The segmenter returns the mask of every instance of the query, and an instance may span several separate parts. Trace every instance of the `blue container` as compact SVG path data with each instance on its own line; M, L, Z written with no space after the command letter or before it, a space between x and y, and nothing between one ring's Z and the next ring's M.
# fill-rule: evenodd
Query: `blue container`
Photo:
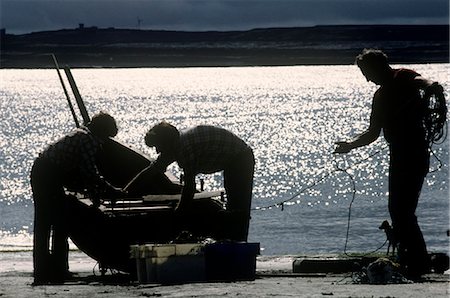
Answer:
M206 274L207 280L214 281L225 281L248 280L254 280L256 273L256 256L260 254L260 243L233 242L218 242L216 243L205 245L205 250Z

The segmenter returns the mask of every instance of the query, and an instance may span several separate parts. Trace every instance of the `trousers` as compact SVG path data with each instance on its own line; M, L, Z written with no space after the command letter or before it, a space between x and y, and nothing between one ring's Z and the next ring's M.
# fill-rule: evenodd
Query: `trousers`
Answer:
M426 272L429 268L429 264L428 255L425 242L417 220L416 211L420 194L424 180L429 170L429 151L427 146L409 146L403 145L390 145L389 191L389 210L395 234L399 242L399 259L401 266L405 268L411 274L421 274Z
M40 282L55 281L63 279L64 275L68 270L68 237L65 225L64 217L65 203L65 195L64 186L61 177L51 163L42 158L37 158L34 163L31 172L31 185L33 194L34 206L34 228L33 251L33 265L35 282Z
M227 204L226 209L240 215L235 219L237 220L236 225L238 225L237 233L234 240L243 241L247 241L250 219L250 213L252 196L254 172L255 161L253 151L249 148L238 155L231 164L230 164L225 168L223 173L224 179L224 186L227 196Z

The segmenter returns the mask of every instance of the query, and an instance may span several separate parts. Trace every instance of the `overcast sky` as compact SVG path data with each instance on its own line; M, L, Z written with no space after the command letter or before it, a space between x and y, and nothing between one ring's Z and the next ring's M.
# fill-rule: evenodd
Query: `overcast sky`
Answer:
M76 28L81 22L86 26L129 28L153 29L198 31L217 30L244 30L256 28L305 26L339 24L449 24L449 0L443 0L0 0L1 20L1 27L6 28L7 32L17 34L45 30L55 30L65 28Z

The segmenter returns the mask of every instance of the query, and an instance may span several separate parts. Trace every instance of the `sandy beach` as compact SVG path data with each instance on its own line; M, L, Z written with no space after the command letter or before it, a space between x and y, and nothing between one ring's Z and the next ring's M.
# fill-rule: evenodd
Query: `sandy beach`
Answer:
M344 274L292 274L292 263L296 256L259 256L257 260L257 276L254 281L194 283L171 285L149 284L140 284L121 279L108 273L104 278L100 276L93 260L78 251L71 252L70 261L71 270L78 275L73 281L69 281L61 285L55 285L33 286L31 252L0 253L0 297L330 297L434 297L449 297L450 292L449 271L444 274L428 274L422 282L383 285L355 284L350 273Z

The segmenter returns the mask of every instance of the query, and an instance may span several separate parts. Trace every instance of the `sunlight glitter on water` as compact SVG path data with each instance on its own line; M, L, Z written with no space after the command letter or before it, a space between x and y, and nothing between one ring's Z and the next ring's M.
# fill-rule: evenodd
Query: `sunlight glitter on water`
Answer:
M370 152L366 150L357 152L363 156L339 157L342 161L331 155L334 142L366 129L370 107L370 95L375 90L373 85L367 83L354 66L306 66L300 67L198 68L172 69L124 69L72 70L91 114L104 109L116 117L120 130L117 139L155 158L155 152L143 145L142 137L148 128L163 119L171 122L180 128L185 128L200 124L219 125L231 130L244 139L253 147L258 158L258 170L256 174L260 183L256 185L256 199L279 199L279 194L288 193L302 185L309 182L332 168L332 164L364 159ZM30 153L36 154L49 139L53 140L63 133L58 128L69 129L71 121L63 95L53 70L38 70L34 71L9 71L18 79L2 77L9 82L18 82L7 86L10 93L1 100L7 114L3 118L14 120L6 122L8 127L1 129L17 137L13 144L9 142L7 156L15 156L14 168L30 168ZM382 172L367 168L363 178L369 181L379 179ZM211 188L219 187L221 180L217 178L207 181ZM382 169L386 167L386 161L374 156L373 161L380 161ZM36 121L30 123L29 118L32 113ZM24 83L29 85L26 91L21 89ZM37 144L27 151L27 144ZM28 122L25 131L22 126Z
M119 126L118 140L155 159L157 153L144 145L143 136L150 127L162 120L167 120L182 129L201 124L217 125L230 130L242 138L255 150L256 163L253 208L271 206L289 199L286 209L298 210L304 206L319 210L347 206L352 197L353 180L356 184L358 200L366 206L384 206L387 192L387 160L385 144L382 138L372 145L355 151L347 155L333 155L334 142L347 139L367 128L371 96L377 87L367 82L355 66L316 66L224 68L138 69L74 69L72 72L91 115L100 111L107 111L115 117ZM74 125L55 70L1 70L0 111L1 117L0 144L2 149L0 153L0 203L7 205L23 202L32 203L28 179L33 160L43 148L72 129ZM435 191L448 193L448 145L436 147L435 153L444 163L443 169L428 176L426 196L434 196ZM440 81L448 91L448 65L410 65L429 79ZM203 176L207 190L223 188L221 174ZM181 172L175 164L169 169L177 175ZM23 219L24 226L32 226L29 219ZM433 162L432 167L437 168L437 162ZM349 168L347 172L340 170Z

